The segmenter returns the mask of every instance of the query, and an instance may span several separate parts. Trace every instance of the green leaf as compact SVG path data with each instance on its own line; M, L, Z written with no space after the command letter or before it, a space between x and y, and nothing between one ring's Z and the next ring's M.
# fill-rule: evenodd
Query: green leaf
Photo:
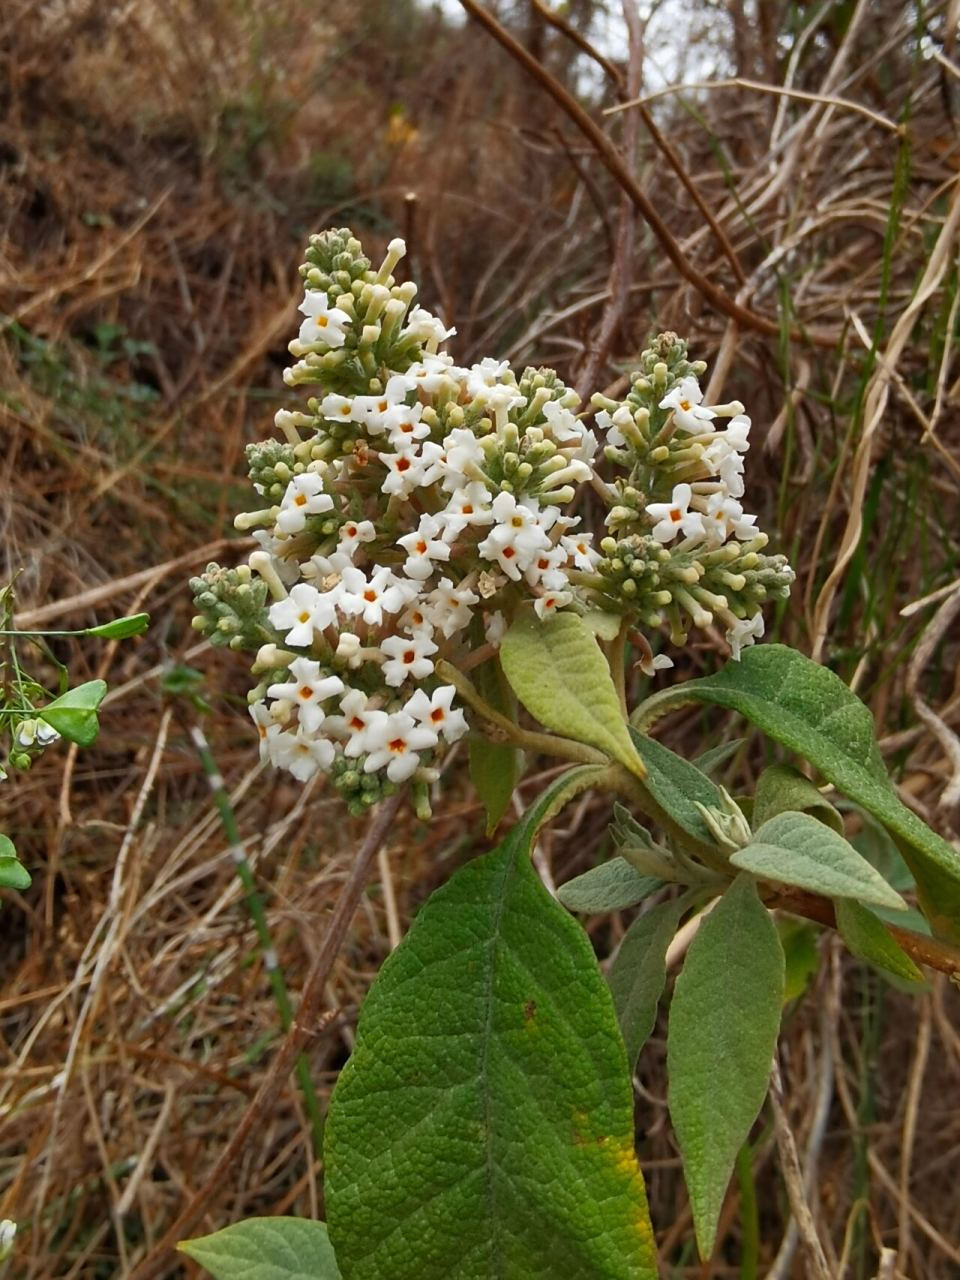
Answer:
M906 910L906 904L900 896L850 843L830 828L805 813L785 812L765 823L754 834L751 842L732 855L730 861L732 865L762 878L800 887L831 898L852 898L891 909Z
M615 856L605 863L593 868L562 885L557 892L558 899L568 910L581 913L613 912L634 906L662 886L663 882L657 878L643 875L621 857Z
M912 983L922 983L925 979L923 973L910 957L903 951L880 920L868 909L855 902L839 901L836 905L837 927L846 945L852 954L899 978Z
M15 845L11 839L4 834L0 833L0 857L10 857L15 858L17 857Z
M492 1277L562 1277L566 1280L654 1280L657 1266L642 1177L635 1157L632 1089L610 995L585 932L547 893L530 863L529 852L536 829L574 784L588 785L602 770L573 769L546 792L497 849L462 868L422 907L405 939L385 963L361 1011L355 1050L331 1098L326 1134L326 1195L331 1236L345 1280L488 1280Z
M123 639L145 633L149 626L150 615L146 612L118 619L86 629L82 634L107 639Z
M710 749L695 757L692 762L700 771L708 775L712 774L720 768L742 747L746 740L745 738L738 738Z
M291 1217L257 1217L240 1221L213 1234L180 1243L178 1249L200 1264L217 1280L341 1280L325 1223Z
M682 1156L701 1258L709 1258L714 1245L721 1207L737 1155L758 1115L766 1094L779 1027L784 988L784 958L777 931L749 876L740 875L705 919L692 943L675 988L669 1017L667 1051L668 1105Z
M712 703L738 711L767 734L809 761L824 777L904 840L901 850L917 882L919 902L935 931L960 941L960 854L901 802L889 780L875 738L872 716L867 708L834 673L784 645L766 644L747 649L739 662L731 662L717 674L683 684L675 694L670 690L647 701L651 715L691 699Z
M625 934L609 971L608 978L631 1072L635 1067L638 1057L656 1022L657 1008L666 983L666 952L684 910L689 904L685 897L679 897L656 906L635 920Z
M592 610L583 615L583 622L592 634L607 642L612 642L619 634L623 621L622 615L596 610Z
M0 888L6 888L23 891L30 887L32 882L30 874L16 856L12 856L0 851Z
M107 684L102 680L92 680L69 690L37 712L37 716L59 732L64 738L81 746L88 746L96 739L99 729L96 711L107 691Z
M469 764L471 781L486 811L486 836L491 836L509 807L513 794L523 772L523 752L508 742L496 742L479 733L473 733L469 740ZM475 674L475 686L485 701L512 720L516 720L517 702L496 660L480 665Z
M659 742L631 728L631 737L647 771L644 785L658 805L685 831L699 842L712 846L716 842L696 805L698 801L707 808L722 808L722 796L718 788L700 769Z
M547 728L566 737L596 747L640 777L644 776L643 766L633 746L606 659L581 617L565 612L543 621L532 615L519 615L505 635L500 648L500 661L511 686L524 707Z
M784 1003L788 1003L804 994L812 977L818 971L820 960L817 944L818 932L812 925L788 919L778 921L777 927L785 957L785 978Z
M754 797L753 822L757 827L780 814L789 811L811 812L840 835L844 835L844 826L842 817L835 807L825 799L816 786L798 770L791 765L775 764L762 771L758 779Z

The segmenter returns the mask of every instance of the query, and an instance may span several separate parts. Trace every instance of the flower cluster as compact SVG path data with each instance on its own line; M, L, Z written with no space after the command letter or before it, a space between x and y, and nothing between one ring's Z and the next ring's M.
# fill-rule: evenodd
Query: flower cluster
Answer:
M436 778L441 755L468 730L442 669L493 661L501 638L518 612L533 610L541 619L563 609L612 613L631 625L669 622L675 640L687 626L723 621L735 650L762 632L761 601L789 589L790 571L778 559L761 555L765 540L739 506L749 425L740 405L705 407L683 344L668 334L645 356L625 402L597 399L595 425L605 436L604 456L623 473L611 487L598 477L599 437L577 413L579 399L551 370L527 368L518 379L507 364L490 359L462 368L441 347L455 332L415 303L416 287L393 278L405 246L394 240L376 271L347 230L313 236L304 267L303 319L284 381L311 392L302 411L281 410L275 418L281 437L248 448L248 465L259 506L235 521L259 543L248 564L231 571L213 565L192 583L199 612L195 625L217 643L257 650L249 709L260 736L262 757L304 780L326 771L358 812L407 779L424 784ZM588 482L609 497L608 530L599 547L568 511L579 487Z

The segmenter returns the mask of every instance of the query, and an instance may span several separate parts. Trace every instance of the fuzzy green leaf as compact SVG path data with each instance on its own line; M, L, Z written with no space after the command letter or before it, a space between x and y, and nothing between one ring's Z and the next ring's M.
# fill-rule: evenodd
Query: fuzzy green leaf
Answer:
M746 1139L766 1096L779 1027L784 988L784 957L777 931L749 876L740 875L703 922L692 943L675 988L669 1018L667 1052L668 1105L681 1151L700 1254L705 1260L712 1252L724 1196L739 1150Z
M81 746L88 746L96 739L99 729L97 710L107 691L107 684L102 680L92 680L69 690L35 713L66 739Z
M82 634L95 637L109 639L124 639L145 633L149 626L150 615L146 613L140 613L88 628Z
M715 675L689 682L667 697L657 696L663 709L684 701L699 700L736 710L771 737L809 761L830 782L902 838L901 850L916 880L921 906L935 931L960 941L960 853L901 802L888 778L875 738L873 720L869 710L834 673L784 645L766 644L747 649L740 662L731 662Z
M217 1280L341 1280L325 1223L291 1217L258 1217L240 1221L213 1234L180 1243L178 1249L200 1264Z
M721 808L722 796L716 785L697 767L659 742L631 728L631 737L647 771L645 786L659 806L685 831L699 842L714 845L714 838L696 806L697 802L709 809Z
M752 841L732 855L730 862L735 866L765 879L796 886L832 898L849 898L897 910L906 910L906 904L901 897L851 844L833 830L806 813L784 812L765 823L755 832Z
M627 1051L628 1063L632 1072L640 1053L656 1022L657 1008L666 983L666 953L687 903L682 897L659 904L634 921L624 936L609 971L608 978L621 1031Z
M354 1052L332 1095L326 1134L326 1195L331 1236L345 1280L534 1280L563 1276L565 1280L655 1280L655 1252L642 1179L633 1148L633 1098L611 998L584 931L547 893L529 860L534 831L577 777L588 783L598 770L577 769L555 783L497 849L462 868L421 908L406 938L385 963L362 1009Z
M472 733L469 740L469 765L471 781L486 811L486 835L491 836L508 809L515 789L523 773L523 752L508 742L496 742L479 733ZM498 663L491 661L480 665L475 674L475 686L485 701L512 720L516 719L517 703Z
M757 781L752 814L753 822L756 827L784 812L793 811L809 812L842 836L845 830L842 817L835 807L825 799L813 782L793 766L781 764L775 764L762 771Z
M662 886L663 882L658 878L642 874L621 857L615 856L608 861L583 873L558 888L557 897L568 910L580 913L597 913L618 911L634 906Z
M576 614L564 613L542 621L531 615L519 616L503 638L500 650L501 665L518 699L535 718L552 731L599 749L641 778L645 772L631 740L606 659L586 624Z
M846 945L852 954L901 979L914 983L924 982L924 975L917 965L900 947L880 920L869 910L858 903L841 901L836 904L837 927Z

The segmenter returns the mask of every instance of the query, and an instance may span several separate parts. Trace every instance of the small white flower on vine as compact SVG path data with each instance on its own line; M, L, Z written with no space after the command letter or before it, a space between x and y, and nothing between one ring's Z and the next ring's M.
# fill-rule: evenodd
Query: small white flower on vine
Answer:
M451 706L457 690L451 685L440 685L429 697L422 689L418 689L405 704L403 710L415 720L433 732L441 735L449 742L455 742L469 730L463 711Z
M387 475L381 486L381 491L386 494L405 498L422 483L426 470L425 461L410 449L405 448L392 454L381 453L380 458L387 469Z
M435 567L434 561L447 561L450 557L450 545L442 540L443 527L438 519L428 514L423 514L420 518L417 530L398 539L396 543L408 553L403 566L404 573L409 577L419 581L424 581L431 576Z
M471 397L475 397L484 390L501 381L510 371L509 361L497 361L491 357L486 357L464 372L466 389Z
M764 635L765 627L762 613L758 612L750 619L738 620L726 631L726 638L730 646L733 660L739 661L742 649L753 644Z
M684 377L659 403L660 408L673 410L674 420L679 428L688 432L703 433L712 430L708 424L717 416L713 409L702 404L703 394L696 379L692 377Z
M436 354L426 354L418 364L411 365L406 375L414 380L414 385L429 394L433 394L440 390L445 384L450 382L453 362L451 358Z
M493 502L492 509L498 522L478 547L480 554L490 561L496 561L512 580L517 581L536 553L551 546L545 530L550 525L550 512L560 513L557 508L546 508L541 511L529 499L518 502L512 494L501 492Z
M315 632L324 630L336 620L336 607L340 593L338 588L322 593L308 583L299 583L292 587L288 597L271 605L268 611L268 618L275 628L286 635L286 644L298 647L307 647L312 644Z
M627 440L619 429L633 422L633 418L628 406L622 404L612 415L605 410L600 410L595 416L595 423L606 432L606 444L614 447L621 448L627 444Z
M416 721L403 711L389 715L369 726L366 733L367 755L364 771L369 773L386 767L388 779L396 783L402 782L411 776L420 764L418 752L437 746L438 734Z
M276 524L278 530L284 534L291 535L303 530L308 516L322 514L333 509L333 499L324 489L322 477L312 472L306 472L293 478L288 485L282 500Z
M385 683L392 687L399 687L407 678L422 679L433 673L434 665L429 655L437 652L437 646L424 631L419 631L409 636L396 635L385 638L380 644L380 651L388 657L382 666Z
M546 590L562 591L569 585L567 577L562 567L567 559L567 554L563 546L557 545L538 551L523 574L531 587L543 586Z
M345 341L345 330L351 325L351 318L344 310L330 305L326 292L308 289L299 307L300 312L306 317L301 324L299 332L299 341L306 346L322 342L333 350L343 346Z
M323 675L319 663L300 656L289 665L288 672L292 678L289 682L273 684L266 689L268 697L289 701L297 708L300 725L310 734L319 729L325 718L325 712L322 705L324 700L344 692L344 683L337 675Z
M573 412L554 399L544 404L542 411L548 425L549 433L552 439L559 444L582 440L584 429Z
M455 428L448 433L443 442L443 487L448 491L458 490L472 479L477 480L477 471L482 469L485 458L484 450L474 432L466 428Z
M655 522L651 535L662 544L666 544L674 540L681 531L685 538L701 538L705 536L704 519L698 512L689 510L693 490L689 484L675 485L670 503L656 503L648 504L645 509L647 513Z
M499 610L493 613L484 615L484 631L486 641L497 649L499 647L507 630L507 622L505 617Z
M673 668L675 664L669 656L662 654L646 656L641 657L637 664L643 673L649 677L654 677L658 671L665 670Z
M731 533L742 539L750 539L757 533L754 527L757 516L744 514L741 504L732 497L725 486L709 497L703 520L708 539L714 545L724 542Z

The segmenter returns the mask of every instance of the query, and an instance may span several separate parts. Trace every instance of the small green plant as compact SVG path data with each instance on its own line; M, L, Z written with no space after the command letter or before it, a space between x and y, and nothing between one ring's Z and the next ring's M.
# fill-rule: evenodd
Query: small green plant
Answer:
M148 625L148 615L140 614L76 631L33 631L14 628L15 597L13 583L0 589L0 752L0 783L8 783L12 772L28 770L40 754L62 738L81 746L90 746L99 732L98 709L108 689L104 680L93 680L71 687L67 668L57 660L44 641L47 637L68 635L120 639L142 633ZM28 889L31 876L18 857L14 843L8 836L0 833L0 888ZM22 642L35 646L57 673L58 689L56 696L27 669L19 647Z
M324 772L357 814L404 787L423 821L452 744L469 734L471 773L493 832L508 808L526 756L543 754L568 763L493 851L466 865L432 896L380 973L361 1012L355 1050L331 1097L324 1142L327 1225L257 1219L181 1246L216 1275L339 1277L355 1280L553 1276L653 1280L657 1256L635 1144L631 1078L666 987L666 951L682 924L696 929L670 1001L667 1048L670 1114L683 1161L700 1256L712 1255L730 1174L766 1099L788 985L784 946L771 909L835 925L853 953L908 984L922 982L921 962L960 972L960 854L901 803L885 772L868 710L832 672L781 644L762 645L764 604L787 596L794 574L740 504L751 423L741 403L706 405L698 381L704 370L675 334L659 334L641 355L622 401L595 395L588 415L554 372L485 360L465 370L440 349L452 332L414 303L416 288L392 277L405 246L395 240L376 270L346 229L313 237L302 272L306 290L288 385L308 387L305 408L277 414L281 438L248 449L256 506L236 521L260 543L247 564L229 571L213 564L193 582L198 629L215 643L255 652L250 707L263 759L304 780ZM649 735L660 716L695 702L736 712L810 768L774 763L749 795L733 796L711 777L730 752L717 746L690 763ZM587 788L612 795L616 855L550 895L529 858L539 828ZM901 891L847 840L834 796L844 796L886 830L902 853L929 933L917 933ZM692 629L721 626L733 659L719 671L631 701L635 669L652 678L671 665L660 639L681 647ZM643 906L604 976L575 915ZM602 525L589 530L571 507L586 485L602 503Z

